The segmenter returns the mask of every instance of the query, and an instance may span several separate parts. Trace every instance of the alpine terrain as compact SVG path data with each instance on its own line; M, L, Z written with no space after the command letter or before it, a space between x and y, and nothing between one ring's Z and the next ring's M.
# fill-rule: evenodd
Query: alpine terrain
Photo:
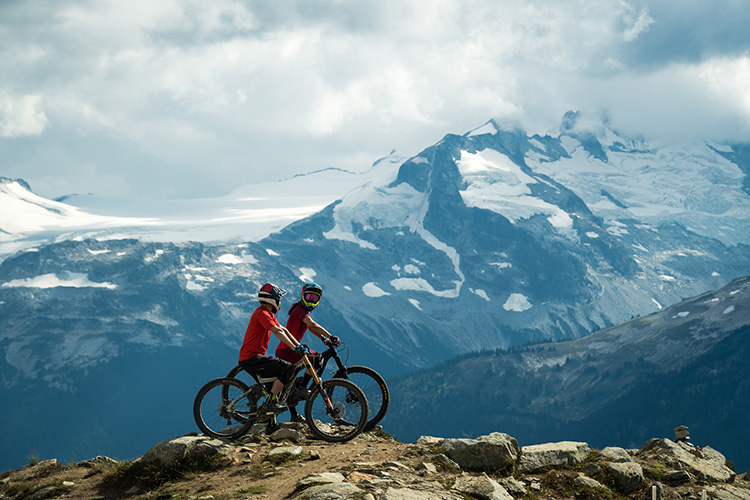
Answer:
M238 192L221 200L202 200L207 216L188 203L169 206L163 216L103 202L88 196L73 196L54 201L41 198L22 180L0 179L0 302L1 397L10 404L0 422L8 432L0 466L16 466L32 453L62 458L100 453L126 458L166 433L179 434L194 429L189 407L200 385L231 370L260 285L269 280L289 290L290 305L304 280L314 280L324 287L324 299L313 317L348 344L350 364L366 364L388 377L430 366L468 352L574 339L703 293L750 274L750 147L746 144L659 144L618 134L605 123L589 124L571 111L556 132L541 137L492 121L464 135L450 135L411 158L386 157L361 174L331 170ZM320 185L321 196L304 199L304 206L283 207L279 192L314 191Z

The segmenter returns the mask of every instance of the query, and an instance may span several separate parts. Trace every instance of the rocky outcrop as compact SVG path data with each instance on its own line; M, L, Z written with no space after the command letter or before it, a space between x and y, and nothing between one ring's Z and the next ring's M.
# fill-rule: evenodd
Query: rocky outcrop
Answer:
M674 442L669 439L659 439L655 438L648 441L637 453L637 457L659 459L674 469L688 471L700 480L711 482L730 483L734 481L737 473L727 466L727 460L721 453L708 446L701 448L684 441Z
M233 447L228 443L218 439L214 439L204 436L187 436L159 442L140 458L141 462L154 463L164 467L170 466L176 463L195 461L218 453L223 454L227 454L233 451Z
M485 436L481 436L476 439L445 439L437 448L466 471L484 471L491 472L513 470L520 456L520 448L516 439L506 434L500 433L492 433Z
M638 464L633 462L612 462L607 464L606 469L613 479L617 489L627 494L632 492L642 487L645 480L642 467Z
M564 441L564 442L540 444L537 445L525 446L521 449L521 454L518 469L522 471L532 471L542 469L549 467L573 465L581 463L588 455L591 450L587 443L578 442Z
M181 498L185 500L208 500L220 498L262 498L270 500L502 500L540 497L548 500L614 498L699 500L705 497L721 500L750 500L750 482L733 472L721 454L713 449L665 439L652 439L637 451L615 447L593 450L585 443L564 441L519 447L517 441L507 434L494 433L474 439L422 437L412 444L400 443L380 430L363 434L348 443L334 444L314 440L301 424L282 424L286 432L267 436L260 431L233 442L194 435L160 442L139 459L124 464L102 456L63 467L54 460L40 462L0 475L0 498L20 499L126 497L130 500L158 498Z

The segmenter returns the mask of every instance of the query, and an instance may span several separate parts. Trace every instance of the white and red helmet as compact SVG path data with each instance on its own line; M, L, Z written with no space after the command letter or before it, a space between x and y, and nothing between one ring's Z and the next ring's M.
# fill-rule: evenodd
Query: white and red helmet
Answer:
M274 309L273 312L274 314L278 312L282 298L286 293L286 291L271 283L265 283L260 289L258 293L258 299L260 303L266 303L272 305Z

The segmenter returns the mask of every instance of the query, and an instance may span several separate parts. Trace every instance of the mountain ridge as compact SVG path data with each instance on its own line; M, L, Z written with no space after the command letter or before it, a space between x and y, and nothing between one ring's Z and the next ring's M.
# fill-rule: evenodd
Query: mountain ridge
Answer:
M630 439L638 440L671 420L680 419L730 452L743 467L750 466L750 456L743 444L749 439L743 419L749 410L746 377L750 375L746 366L747 340L750 333L750 277L736 279L723 288L682 302L656 313L637 318L579 339L506 351L499 350L468 354L435 367L391 380L392 391L409 394L408 398L394 401L387 421L392 431L406 439L415 437L411 422L419 415L419 432L442 432L436 416L445 405L473 406L476 413L472 418L456 417L450 423L470 433L480 433L491 427L500 427L525 440L532 434L547 440L550 434L564 432L574 438L585 434L595 445L605 439L630 434ZM650 414L650 418L635 430L630 425Z
M118 436L118 426L134 426L142 417L131 399L111 397L107 386L125 385L143 393L142 405L184 404L207 379L226 374L236 361L237 350L260 286L270 280L293 292L305 281L316 280L326 292L314 318L350 345L353 364L366 364L388 377L429 366L467 352L573 339L670 305L750 274L750 233L747 229L750 199L742 188L747 175L721 153L741 156L742 148L703 144L658 146L604 131L597 142L606 154L606 164L570 134L533 135L494 122L462 135L451 134L409 159L388 156L356 179L356 187L330 201L308 198L297 209L319 205L307 215L263 211L278 200L269 184L252 188L267 190L256 208L240 207L229 225L257 216L261 229L269 220L279 228L255 240L249 227L243 240L213 243L182 240L192 230L190 224L169 229L177 241L150 241L161 230L129 239L119 232L36 232L32 242L11 236L6 243L19 249L0 262L0 372L3 394L38 415L53 409L80 433L87 431L65 404L68 395L85 400L91 415L102 415L101 434ZM45 444L42 429L4 414L5 425L13 418L13 443L33 448ZM176 429L190 425L188 410L158 424ZM173 390L163 394L153 390L153 379L172 381ZM139 443L117 438L129 450ZM300 178L297 187L311 188L307 178ZM47 422L46 433L64 424ZM99 409L93 393L108 403ZM238 192L236 196L253 198L251 191ZM60 433L60 448L71 447Z

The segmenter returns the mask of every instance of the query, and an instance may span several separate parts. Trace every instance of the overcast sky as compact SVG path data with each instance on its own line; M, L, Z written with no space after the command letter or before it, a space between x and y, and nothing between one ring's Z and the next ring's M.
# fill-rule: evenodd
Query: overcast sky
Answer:
M557 127L565 111L607 112L614 128L648 137L750 141L750 0L420 0L300 1L186 0L0 0L0 176L26 179L37 193L47 197L91 192L104 197L173 198L219 196L243 185L328 167L361 171L392 150L411 157L449 133L461 134L495 117L516 121L528 131L544 133Z

